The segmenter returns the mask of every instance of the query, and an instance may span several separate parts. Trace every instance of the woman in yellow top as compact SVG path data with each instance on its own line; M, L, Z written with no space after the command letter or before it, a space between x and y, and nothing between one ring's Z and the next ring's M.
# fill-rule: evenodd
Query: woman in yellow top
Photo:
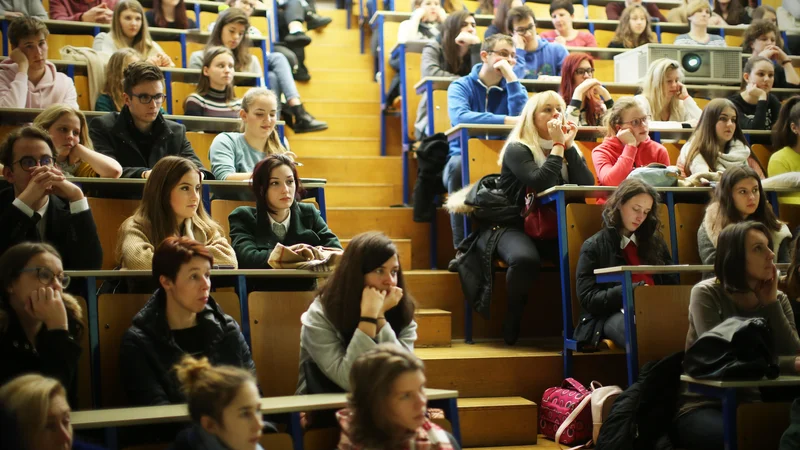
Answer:
M134 215L123 222L119 229L116 253L116 259L121 269L134 270L151 270L153 255L156 247L166 238L172 236L185 236L202 243L213 257L216 266L235 269L238 265L234 250L228 242L220 225L213 220L204 209L201 196L201 173L191 160L176 156L165 156L153 168L145 185L141 202Z
M772 177L791 172L800 172L800 134L800 96L794 96L784 102L780 110L777 121L772 128L772 136L773 150L778 150L770 156L768 166L768 175ZM800 205L800 191L799 193L783 194L779 195L779 203Z
M93 146L88 134L88 128L86 118L82 112L66 104L56 104L50 106L37 116L33 123L47 132L50 136L56 149L56 165L67 177L87 177L120 178L122 171L121 165L114 159L93 150Z

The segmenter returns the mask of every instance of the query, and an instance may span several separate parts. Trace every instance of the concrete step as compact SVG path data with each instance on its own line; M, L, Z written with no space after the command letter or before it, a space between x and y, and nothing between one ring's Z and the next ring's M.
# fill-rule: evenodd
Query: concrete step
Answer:
M395 245L397 249L401 267L410 267L411 265L412 254L411 239L401 239L393 238L392 240ZM340 239L340 241L345 249L346 249L352 239Z
M328 125L328 129L311 133L301 133L305 135L312 135L315 137L349 137L380 138L380 126L375 117L367 115L354 115L350 116L340 115L322 115L315 112L313 115L319 120L326 122ZM291 146L292 138L298 135L287 125L284 129Z
M363 69L359 70L342 68L338 69L331 69L319 68L310 72L312 79L307 82L296 82L298 86L308 83L321 82L351 82L372 83L376 86L378 86L371 72Z
M311 82L297 85L298 90L301 97L304 101L319 99L342 100L380 101L380 91L379 87L376 83L364 82L332 81L314 80ZM379 126L378 115L369 118L376 128ZM334 69L339 67L335 67L321 66L330 69Z
M458 403L463 446L480 446L493 445L497 446L512 445L529 445L537 443L538 418L538 407L536 403L522 397L505 397L459 398Z
M364 157L368 156L375 157L380 157L380 138L374 138L333 137L321 136L317 136L317 133L307 133L292 136L290 143L291 150L297 154L301 158L312 156L325 157L340 156L345 152L348 156L357 157Z
M357 157L332 156L328 157L298 157L304 166L300 168L300 176L306 177L325 178L328 183L351 183L355 181L362 183L385 183L397 185L402 185L402 162L400 157ZM346 148L341 148L341 154L346 154ZM399 237L407 237L390 233L389 235Z
M305 48L307 49L317 44L328 44L333 43L348 46L348 53L352 53L359 54L359 46L360 38L357 26L353 26L350 30L346 29L346 23L343 23L345 27L340 28L330 26L307 33L312 39L312 44ZM331 25L336 24L337 20L336 18ZM357 25L354 21L352 25ZM343 18L342 21L347 20Z
M418 326L417 331L418 336L414 346L417 348L430 347L451 347L451 316L450 312L439 309L426 309L420 308L416 310L415 317Z
M363 71L371 74L374 69L374 63L371 55L366 53L362 55L359 53L356 44L346 58L341 55L327 55L318 58L305 60L306 65L313 77L314 70L319 69L350 69Z
M326 199L326 205L333 207L379 207L390 206L402 202L401 186L385 184L348 183L348 184L331 183L326 185L325 189Z
M305 100L304 98L303 103L308 111L313 115L327 116L336 115L369 115L377 122L380 109L380 101L355 101L331 100L317 99ZM329 71L336 71L334 68Z

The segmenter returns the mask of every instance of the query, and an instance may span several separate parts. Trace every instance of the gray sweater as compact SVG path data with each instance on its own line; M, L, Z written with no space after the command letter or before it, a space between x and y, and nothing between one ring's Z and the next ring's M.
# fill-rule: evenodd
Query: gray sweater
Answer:
M243 133L228 132L224 132L217 135L212 142L209 152L212 172L217 180L225 180L231 173L243 173L252 172L256 164L267 156L264 152L255 149L248 144Z
M387 324L383 326L374 339L357 329L349 343L345 342L344 338L326 317L319 297L317 297L306 312L301 317L302 329L301 327L300 368L306 362L311 359L327 377L346 391L350 391L349 378L350 369L353 363L360 355L382 343L393 343L402 346L412 352L417 336L417 324L412 320L408 326L402 330L399 336L395 334L394 330ZM304 374L300 369L296 395L306 394L306 382Z
M48 16L40 0L0 0L0 15L4 15L5 11L12 12L16 12L21 13L26 16L35 17L40 19L47 20Z

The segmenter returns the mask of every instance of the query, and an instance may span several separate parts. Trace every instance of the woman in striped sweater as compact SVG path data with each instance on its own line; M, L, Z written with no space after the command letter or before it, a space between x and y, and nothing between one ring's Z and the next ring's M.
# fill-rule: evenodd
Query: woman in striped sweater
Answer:
M205 51L203 58L203 64L196 92L189 95L186 99L184 105L184 111L185 115L212 117L238 118L242 100L235 98L233 81L234 73L234 57L232 51L222 46L214 46Z

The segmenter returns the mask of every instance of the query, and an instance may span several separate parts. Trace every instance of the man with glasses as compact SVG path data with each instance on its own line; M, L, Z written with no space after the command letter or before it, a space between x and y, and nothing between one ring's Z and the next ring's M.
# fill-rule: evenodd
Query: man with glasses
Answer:
M102 251L94 220L87 201L79 187L68 181L60 170L54 166L54 145L49 135L38 127L28 126L13 131L0 146L0 162L3 166L3 176L13 186L0 192L0 254L14 245L26 241L45 242L54 246L63 257L64 268L72 270L82 270L99 269L102 264Z
M205 179L213 179L213 175L203 167L186 136L185 125L164 119L160 109L166 98L164 91L164 75L158 67L148 62L135 62L124 70L123 97L125 105L119 113L112 113L93 119L90 125L90 136L96 151L116 159L123 168L122 178L148 178L151 168L162 158L169 155L185 157L193 162L202 172Z
M516 63L516 55L512 39L508 35L496 34L486 39L482 45L480 55L482 63L476 64L470 74L455 81L448 87L448 111L452 126L463 124L516 124L527 100L527 93L515 74L513 68ZM457 139L450 142L449 158L443 172L443 180L449 194L462 188L461 150ZM454 248L458 248L464 237L463 217L451 214L451 221ZM456 272L459 255L448 264L448 270ZM487 139L505 139L501 137L487 137Z
M534 13L528 6L521 6L510 9L506 21L508 30L512 35L516 49L517 61L514 71L519 78L544 80L548 77L560 76L563 60L569 55L565 47L559 44L549 42L537 34Z

